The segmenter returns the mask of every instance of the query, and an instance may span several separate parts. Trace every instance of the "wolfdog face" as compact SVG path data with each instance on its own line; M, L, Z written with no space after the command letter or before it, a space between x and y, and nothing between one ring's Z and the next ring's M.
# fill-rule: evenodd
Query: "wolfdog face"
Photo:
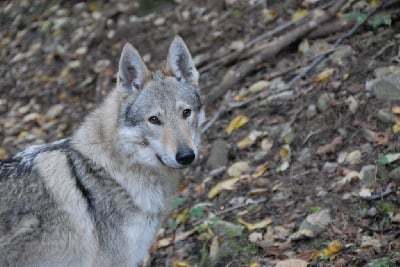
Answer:
M204 112L198 90L198 73L194 65L189 51L181 38L177 36L170 46L165 68L154 72L149 71L138 52L128 43L123 49L119 64L118 87L124 94L120 111L118 135L121 141L122 149L127 157L148 165L155 165L162 164L174 169L187 167L198 159L201 127L205 119Z

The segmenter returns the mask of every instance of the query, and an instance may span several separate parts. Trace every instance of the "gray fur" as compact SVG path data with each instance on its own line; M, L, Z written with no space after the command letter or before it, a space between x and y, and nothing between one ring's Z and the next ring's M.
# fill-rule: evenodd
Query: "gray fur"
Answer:
M129 44L125 46L121 56L117 86L97 109L91 113L73 136L50 144L31 147L0 163L0 266L137 266L146 256L157 231L161 217L166 211L180 178L179 169L190 166L197 161L200 142L200 128L204 120L204 113L198 92L196 76L183 76L175 70L191 69L192 73L196 73L190 54L180 37L176 37L171 45L168 58L173 58L184 52L184 60L177 65L172 61L168 64L166 72L158 71L150 73L135 49ZM157 120L151 120L155 115Z

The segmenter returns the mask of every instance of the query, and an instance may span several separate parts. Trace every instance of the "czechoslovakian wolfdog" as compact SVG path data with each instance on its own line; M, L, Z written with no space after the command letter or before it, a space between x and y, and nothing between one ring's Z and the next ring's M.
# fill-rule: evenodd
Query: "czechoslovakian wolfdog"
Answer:
M109 94L103 103L89 115L72 137L49 144L31 147L0 163L0 266L137 266L145 258L158 230L161 215L167 208L179 181L179 169L192 165L198 158L201 127L205 119L198 89L198 74L189 51L181 38L176 36L170 47L165 66L154 72L149 71L137 51L129 43L124 46L120 59L117 86Z

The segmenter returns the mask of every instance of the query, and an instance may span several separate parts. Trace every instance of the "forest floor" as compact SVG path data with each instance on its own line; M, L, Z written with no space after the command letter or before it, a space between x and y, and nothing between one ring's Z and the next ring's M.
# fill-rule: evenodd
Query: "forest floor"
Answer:
M154 266L372 266L400 266L400 149L398 132L400 128L400 39L399 4L383 7L369 20L336 47L331 46L380 1L346 1L340 9L340 23L327 22L316 31L311 31L282 46L276 53L264 58L231 85L221 98L208 99L207 116L211 121L204 133L200 163L192 170L186 171L170 216L165 221L153 246L148 264ZM200 73L200 86L204 97L212 94L230 77L228 69L236 70L269 49L268 43L298 27L296 23L272 37L262 39L247 45L258 37L290 22L311 19L312 10L329 8L332 1L267 1L251 1L229 0L176 1L155 9L133 1L88 1L17 0L0 2L0 158L4 158L30 145L52 141L70 135L79 125L83 118L107 93L115 84L118 59L123 45L129 41L138 49L149 66L155 69L164 60L170 43L177 33L182 37L190 49ZM320 64L296 81L291 80L321 54L326 55Z

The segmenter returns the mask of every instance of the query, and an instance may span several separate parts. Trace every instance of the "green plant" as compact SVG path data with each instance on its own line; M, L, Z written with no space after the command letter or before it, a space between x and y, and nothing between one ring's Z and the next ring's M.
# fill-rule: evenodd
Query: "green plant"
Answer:
M181 197L176 199L172 202L171 207L174 210L178 208L183 205L186 201L186 198L183 198Z
M367 19L367 15L363 13L359 12L352 12L343 15L343 19L351 21L356 21L356 22L361 24L365 23L372 28L375 29L379 28L379 27L384 25L389 26L391 26L392 21L390 15L385 13L378 14L372 17Z
M310 212L313 213L319 212L321 209L321 207L319 206L313 206L315 207L310 207Z

